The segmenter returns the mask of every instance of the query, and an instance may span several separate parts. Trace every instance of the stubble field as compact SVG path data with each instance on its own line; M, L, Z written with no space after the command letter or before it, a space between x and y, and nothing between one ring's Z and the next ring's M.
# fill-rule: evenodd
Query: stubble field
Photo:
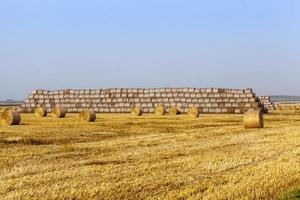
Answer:
M5 200L26 199L277 199L283 196L286 192L300 187L300 114L294 113L273 113L265 116L266 129L245 130L242 124L242 115L202 115L195 120L183 115L175 117L165 116L145 115L137 118L126 114L98 114L96 123L86 123L79 121L76 114L68 114L66 119L37 118L32 114L22 114L22 125L9 127L0 126L0 198Z

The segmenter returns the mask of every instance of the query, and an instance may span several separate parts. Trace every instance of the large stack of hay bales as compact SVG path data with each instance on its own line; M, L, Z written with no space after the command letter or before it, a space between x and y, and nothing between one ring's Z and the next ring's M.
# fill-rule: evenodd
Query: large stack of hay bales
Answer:
M155 108L162 105L167 111L172 107L178 108L180 113L184 113L188 112L189 108L194 107L199 108L201 113L243 113L246 111L254 111L262 109L259 102L252 90L253 89L230 89L208 88L153 88L149 89L143 88L114 88L112 89L92 89L75 90L71 89L50 91L46 90L34 90L22 106L24 112L33 112L38 107L45 107L49 113L55 107L65 108L67 112L80 112L87 109L91 109L96 112L107 113L130 113L132 107L139 107L145 113L150 113L154 112Z
M259 102L260 100L261 106L262 106L264 111L267 112L273 110L275 110L276 109L274 104L271 100L270 96L258 96Z

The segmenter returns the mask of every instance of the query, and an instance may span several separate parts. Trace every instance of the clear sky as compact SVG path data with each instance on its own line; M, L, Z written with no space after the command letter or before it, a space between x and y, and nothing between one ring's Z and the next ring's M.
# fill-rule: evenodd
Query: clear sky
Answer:
M31 90L39 88L46 89L122 87L226 87L241 88L252 87L259 95L281 94L300 95L300 0L294 0L132 0L0 0L0 99L24 99Z

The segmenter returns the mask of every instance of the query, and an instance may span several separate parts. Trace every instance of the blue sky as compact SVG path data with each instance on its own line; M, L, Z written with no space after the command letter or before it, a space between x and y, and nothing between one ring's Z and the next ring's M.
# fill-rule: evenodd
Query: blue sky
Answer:
M147 1L133 0L0 0L0 99L24 99L31 90L39 88L50 89L73 88L134 87L216 87L241 88L252 87L259 95L281 94L300 95L300 1L296 0L180 0L151 0Z

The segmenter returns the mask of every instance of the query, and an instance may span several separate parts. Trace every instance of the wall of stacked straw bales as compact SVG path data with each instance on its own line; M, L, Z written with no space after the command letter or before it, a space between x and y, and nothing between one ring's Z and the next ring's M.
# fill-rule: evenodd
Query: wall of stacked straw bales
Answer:
M263 107L264 111L276 110L274 109L276 109L274 104L271 100L270 96L258 96L259 101L261 102L261 106Z
M51 108L60 107L67 109L67 112L80 112L86 109L92 109L96 112L111 113L130 113L133 106L140 107L144 113L154 112L155 107L162 106L167 109L171 107L178 107L182 113L187 112L190 107L198 107L202 113L243 113L248 110L257 110L261 109L257 98L251 89L240 90L238 89L229 89L207 88L202 89L198 88L152 88L154 89L138 88L134 89L128 88L114 88L112 89L99 89L89 90L91 89L75 90L71 89L50 91L46 90L34 90L22 106L23 112L33 112L36 107L46 107L49 113L53 109Z
M22 103L15 104L11 104L5 103L7 104L0 104L0 112L4 111L5 110L21 111L23 110L21 107Z

